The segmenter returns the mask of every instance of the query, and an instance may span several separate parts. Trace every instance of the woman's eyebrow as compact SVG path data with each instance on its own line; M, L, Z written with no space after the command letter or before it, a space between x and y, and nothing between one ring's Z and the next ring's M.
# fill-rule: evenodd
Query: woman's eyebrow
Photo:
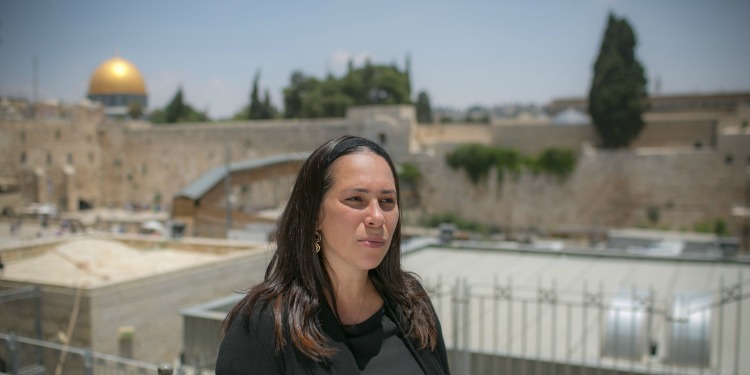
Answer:
M365 194L369 194L371 190L364 188L348 188L350 189L345 189L345 191L352 191ZM396 191L393 189L384 189L379 192L382 194L396 194Z

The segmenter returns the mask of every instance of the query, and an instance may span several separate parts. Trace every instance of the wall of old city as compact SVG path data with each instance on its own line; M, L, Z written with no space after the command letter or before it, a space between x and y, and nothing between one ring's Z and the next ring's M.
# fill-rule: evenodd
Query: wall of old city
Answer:
M717 147L699 147L639 148L627 150L609 151L594 148L585 145L578 147L578 160L575 170L567 179L560 181L554 177L524 173L516 177L506 176L499 183L496 170L484 181L475 185L468 178L464 171L451 169L444 161L446 153L453 149L454 144L430 148L430 155L414 155L411 161L417 163L422 170L423 180L420 187L421 202L420 209L426 214L455 213L468 220L507 230L526 230L533 227L544 230L603 227L634 226L647 224L675 229L692 229L697 223L718 219L724 219L736 233L739 221L731 216L731 207L742 204L749 177L745 170L750 159L750 131L731 126L715 136L707 135L697 139L716 138ZM693 136L698 137L709 124L693 125ZM654 223L649 220L648 211L657 212L658 220ZM514 145L523 145L520 140Z
M649 122L631 150L613 152L593 149L597 136L590 125L439 125L417 126L412 106L372 106L351 109L345 118L162 125L102 121L95 115L19 122L3 120L0 125L1 176L18 178L22 188L21 199L27 202L43 200L60 204L68 193L71 177L78 197L97 206L109 205L120 206L126 203L153 204L158 196L162 205L168 203L176 193L210 169L225 163L227 145L231 151L231 161L238 161L289 152L309 152L324 141L345 134L363 135L382 143L397 162L410 161L417 163L425 178L420 188L421 210L427 212L456 212L467 218L494 225L516 227L568 225L637 225L646 221L646 212L658 210L660 225L692 227L697 221L721 218L730 223L735 221L729 214L732 205L743 205L747 181L746 167L750 161L750 137L744 124L750 114L651 114L645 117ZM455 146L469 141L514 148L528 154L535 154L548 147L568 147L579 151L579 163L574 173L563 183L548 177L525 174L516 179L505 179L499 188L494 181L476 187L459 171L453 171L444 164L444 154ZM68 164L75 169L72 176L63 172Z
M80 110L69 116L37 119L29 121L11 120L0 121L0 176L7 179L14 179L19 183L21 200L27 202L47 202L56 204L64 209L68 208L67 196L79 196L91 201L97 201L100 194L99 177L101 169L102 149L98 141L99 129L102 119L97 111L87 112Z
M325 141L346 134L363 135L378 141L390 152L396 155L404 154L408 148L410 126L413 122L414 112L412 106L394 106L390 107L363 107L350 110L346 118L332 119L285 120L190 124L130 126L116 125L105 132L102 140L103 148L113 152L106 152L103 162L102 187L104 200L103 204L121 205L127 202L151 204L157 195L162 196L162 202L168 202L179 191L211 168L225 164L228 150L232 162L285 153L307 153Z

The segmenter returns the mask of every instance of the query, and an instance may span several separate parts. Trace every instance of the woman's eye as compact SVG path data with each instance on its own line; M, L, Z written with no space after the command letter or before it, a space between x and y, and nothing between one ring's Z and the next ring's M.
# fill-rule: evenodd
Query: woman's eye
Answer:
M347 201L360 202L362 201L362 198L357 196L353 196L355 197L350 197L346 199Z

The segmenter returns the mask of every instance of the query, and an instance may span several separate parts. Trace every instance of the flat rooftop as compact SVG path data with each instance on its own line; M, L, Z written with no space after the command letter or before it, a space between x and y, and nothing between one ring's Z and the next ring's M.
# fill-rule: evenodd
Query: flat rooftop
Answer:
M732 373L738 366L743 374L750 374L750 356L740 355L750 347L750 297L750 263L700 259L641 256L629 254L609 254L605 251L580 252L487 248L455 241L451 246L430 246L403 256L403 267L418 274L427 286L440 319L448 348L546 362L564 363L592 368L615 368L645 373Z
M557 290L583 291L584 284L588 284L589 291L598 290L600 283L607 295L622 288L653 289L657 295L671 294L675 291L684 290L700 291L718 289L722 276L727 284L736 282L740 272L745 271L745 278L750 277L750 263L737 263L665 257L631 256L611 256L603 251L593 252L589 256L555 251L509 251L498 249L483 249L440 247L428 247L403 257L404 268L417 273L429 284L440 278L443 283L453 283L456 278L466 279L469 284L480 285L491 285L496 280L505 285L510 279L515 286L536 288L539 283L549 288L554 280Z
M223 259L228 255L165 248L141 249L135 248L115 240L88 238L82 238L66 241L39 255L26 257L6 263L2 279L38 284L71 287L83 286L91 288L124 281L133 280L197 266Z

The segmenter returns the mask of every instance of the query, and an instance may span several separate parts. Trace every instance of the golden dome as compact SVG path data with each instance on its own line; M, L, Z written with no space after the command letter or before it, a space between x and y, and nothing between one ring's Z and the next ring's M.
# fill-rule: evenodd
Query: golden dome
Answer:
M115 57L106 61L99 66L91 77L88 94L91 95L125 94L134 95L146 95L145 83L138 69L131 62L119 57Z

